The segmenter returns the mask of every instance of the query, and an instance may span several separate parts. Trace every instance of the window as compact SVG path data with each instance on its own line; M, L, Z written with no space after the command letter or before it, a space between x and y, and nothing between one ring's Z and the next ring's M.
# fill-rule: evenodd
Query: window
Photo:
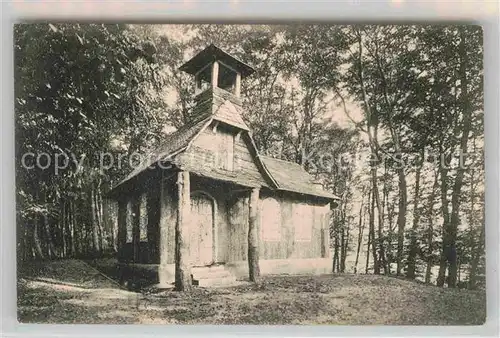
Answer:
M261 237L263 241L281 241L281 211L280 204L275 199L271 198L267 198L262 201L261 208L261 220L260 224L261 228Z
M296 241L311 241L312 237L313 212L312 205L304 204L295 204L293 207L293 221Z

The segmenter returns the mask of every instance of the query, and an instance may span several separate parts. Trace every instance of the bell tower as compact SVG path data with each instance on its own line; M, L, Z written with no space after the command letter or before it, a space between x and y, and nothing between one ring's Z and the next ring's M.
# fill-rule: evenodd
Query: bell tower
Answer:
M182 65L179 69L194 76L195 88L195 106L192 113L192 119L196 120L213 115L217 115L217 112L222 105L228 106L229 110L235 110L232 114L239 114L242 106L241 95L241 83L242 79L253 74L255 70L250 66L237 59L216 46L211 44ZM241 116L233 116L237 121L241 120ZM231 119L229 115L225 117ZM234 105L233 109L229 106Z

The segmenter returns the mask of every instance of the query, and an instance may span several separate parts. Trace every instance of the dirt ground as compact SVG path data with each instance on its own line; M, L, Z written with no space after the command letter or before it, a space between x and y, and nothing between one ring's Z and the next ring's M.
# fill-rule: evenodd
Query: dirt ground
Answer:
M18 278L18 320L24 323L54 323L123 324L127 323L156 324L322 324L351 325L374 324L409 325L479 325L484 323L486 315L485 292L442 288L385 276L361 275L283 276L264 277L258 284L246 283L235 287L204 289L195 287L189 294L170 291L137 293L121 289L118 284L86 263L78 260L63 260L39 264L23 270Z

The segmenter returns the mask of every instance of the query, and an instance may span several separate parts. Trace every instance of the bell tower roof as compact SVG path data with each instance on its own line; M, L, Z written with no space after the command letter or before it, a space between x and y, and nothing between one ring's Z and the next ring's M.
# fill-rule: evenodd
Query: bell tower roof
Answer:
M194 94L194 105L190 113L190 120L198 120L210 115L218 121L240 129L249 130L242 117L242 101L241 96L242 78L249 76L254 72L253 68L235 58L216 46L211 44L180 67L180 70L193 75L195 87Z
M254 73L255 71L252 67L237 59L213 44L211 44L201 51L180 67L179 69L189 74L196 75L207 66L215 61L218 61L226 65L236 72L240 74L242 78L246 77Z

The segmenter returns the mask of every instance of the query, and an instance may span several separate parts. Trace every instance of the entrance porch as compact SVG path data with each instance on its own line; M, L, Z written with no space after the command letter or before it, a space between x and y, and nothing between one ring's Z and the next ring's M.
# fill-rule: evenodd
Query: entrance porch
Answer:
M240 262L240 272L242 261L248 261L249 225L253 221L255 230L249 240L256 242L258 237L256 232L258 189L240 184L211 178L184 171L163 171L161 175L149 178L144 190L138 192L128 200L119 202L119 263L128 271L137 269L148 271L149 276L157 274L157 282L162 286L170 285L175 281L190 284L202 284L201 279L225 278L234 280L234 275L224 268L227 263ZM250 251L256 254L258 250L255 242ZM255 196L253 204L251 209L251 196ZM251 212L255 214L252 221Z

